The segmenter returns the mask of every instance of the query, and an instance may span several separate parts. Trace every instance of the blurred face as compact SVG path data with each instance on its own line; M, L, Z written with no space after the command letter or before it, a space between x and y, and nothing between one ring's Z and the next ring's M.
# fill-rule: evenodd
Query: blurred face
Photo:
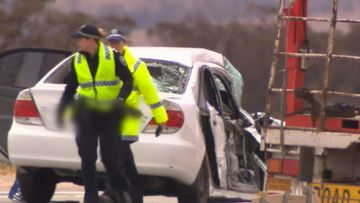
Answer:
M109 46L116 50L120 52L122 52L122 50L125 44L123 41L111 40L109 40L108 43Z
M78 51L83 51L88 52L93 50L97 45L96 41L94 39L82 37L83 38L78 38L76 39L76 43Z

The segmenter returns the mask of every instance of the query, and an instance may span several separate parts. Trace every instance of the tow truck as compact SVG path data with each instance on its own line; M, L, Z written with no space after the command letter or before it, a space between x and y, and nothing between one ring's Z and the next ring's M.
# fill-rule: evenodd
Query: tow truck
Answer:
M359 24L360 20L338 18L339 0L331 0L332 8L330 18L308 16L309 0L279 0L279 6L273 55L267 92L264 134L261 147L266 154L268 175L265 190L281 190L296 194L308 194L308 202L313 202L310 194L315 193L319 198L321 202L360 202L360 120L359 113L355 105L348 103L349 99L360 99L360 94L346 92L330 91L329 82L337 77L331 74L332 70L338 68L333 64L333 60L360 60L360 56L338 54L334 52L336 25L340 23ZM329 28L326 53L312 53L311 48L311 42L308 37L307 30L309 21L328 23ZM324 60L322 74L319 78L322 87L318 89L309 86L305 76L306 70L313 68L308 65L309 60ZM281 123L279 127L272 127L267 125L267 118L276 114L280 117ZM278 108L277 113L273 108ZM276 81L280 78L280 84Z

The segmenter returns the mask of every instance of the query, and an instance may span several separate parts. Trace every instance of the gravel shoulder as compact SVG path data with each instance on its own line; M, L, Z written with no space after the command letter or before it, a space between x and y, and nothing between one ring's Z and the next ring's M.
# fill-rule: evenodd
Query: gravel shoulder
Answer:
M0 163L0 192L4 192L9 191L15 179L15 167L12 166L4 163ZM57 191L78 191L82 192L83 191L83 187L75 185L71 183L61 183L57 185Z

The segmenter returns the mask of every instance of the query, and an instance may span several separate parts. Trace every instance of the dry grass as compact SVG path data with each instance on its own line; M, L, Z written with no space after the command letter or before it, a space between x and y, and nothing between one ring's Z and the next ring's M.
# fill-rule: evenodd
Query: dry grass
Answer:
M14 182L16 170L14 166L1 162L0 163L0 192L8 192L13 183ZM78 186L71 183L61 183L57 185L57 190L60 191L83 191L83 187L82 186Z
M1 192L5 192L9 191L10 188L13 183L13 182L15 178L15 174L16 170L15 167L9 164L4 163L0 161L0 190Z
M16 171L15 167L11 165L6 163L0 162L0 176L10 176L15 175L15 171Z

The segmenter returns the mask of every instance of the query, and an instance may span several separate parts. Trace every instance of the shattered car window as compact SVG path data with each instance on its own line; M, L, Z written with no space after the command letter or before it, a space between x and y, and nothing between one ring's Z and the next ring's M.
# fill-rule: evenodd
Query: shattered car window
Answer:
M157 62L145 61L147 65L149 71L151 75L156 86L160 92L170 93L174 93L179 94L184 93L185 90L187 85L188 79L190 72L190 68L185 67L177 64L165 62Z
M157 88L160 92L182 94L185 90L187 86L188 81L190 74L190 68L182 66L178 64L168 62L147 60L144 60L152 77L153 81ZM60 67L55 71L55 73L50 76L46 79L45 83L61 84L65 83L66 76L68 75L71 68L72 61L72 57L71 57L61 63L62 64L57 65Z
M236 101L239 106L241 106L242 95L243 89L243 79L241 73L227 60L224 56L223 61L224 59L224 67L232 80L232 87L234 91Z
M226 89L224 85L219 78L215 78L215 82L217 87L220 91L226 91Z

